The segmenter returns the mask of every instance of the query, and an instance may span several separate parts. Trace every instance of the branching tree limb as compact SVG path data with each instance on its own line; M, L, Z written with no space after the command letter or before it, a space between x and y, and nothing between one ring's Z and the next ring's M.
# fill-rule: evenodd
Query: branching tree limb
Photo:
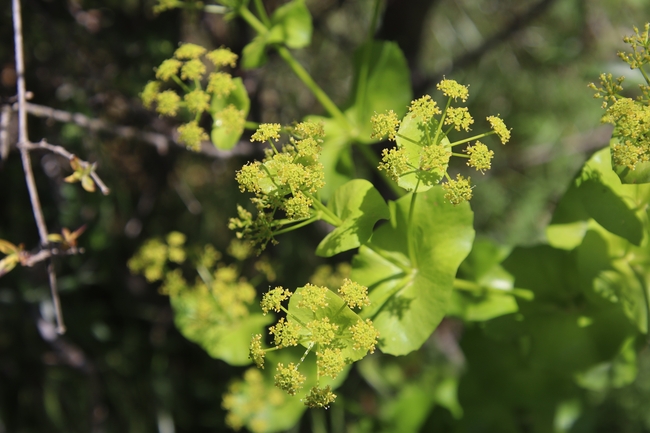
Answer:
M29 142L27 130L26 93L25 78L25 70L23 50L21 10L20 0L12 0L12 15L14 27L14 42L17 79L18 113L18 141L22 163L33 212L38 230L41 247L45 247L48 243L48 231L43 214L37 189L35 183L28 146ZM66 329L64 323L57 286L57 281L52 260L46 260L52 298L55 310L58 334L64 334Z

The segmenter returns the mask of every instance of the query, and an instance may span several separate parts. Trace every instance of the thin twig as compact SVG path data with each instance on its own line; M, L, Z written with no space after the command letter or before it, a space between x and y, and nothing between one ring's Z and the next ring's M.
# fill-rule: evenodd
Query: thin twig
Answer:
M20 261L20 265L28 267L32 267L38 263L48 260L52 257L57 256L63 256L81 254L85 252L82 248L74 247L70 247L65 250L51 247L50 248L41 249L37 253L33 254L26 252L21 252Z
M86 161L81 160L76 156L61 146L50 144L44 139L37 143L29 142L18 147L25 148L28 150L45 149L62 156L70 160L77 158L77 161L85 170L93 165ZM103 195L109 195L110 190L104 183L94 170L91 170L90 175L100 189Z
M12 13L14 28L14 36L15 58L17 78L18 108L18 142L20 146L20 152L32 208L38 230L41 245L45 247L48 243L48 231L45 222L33 174L29 152L23 145L29 143L27 131L26 92L25 79L25 70L23 52L21 9L20 0L12 0ZM51 292L56 314L57 332L63 334L65 329L56 282L56 276L51 261L48 261L48 270Z
M9 127L12 114L11 108L5 105L1 107L0 112L0 160L5 160L9 152L10 147L9 136Z
M170 145L173 144L185 148L183 144L179 143L176 137L170 137L164 134L156 132L144 132L134 127L113 124L102 120L89 117L80 113L73 113L41 105L30 103L26 103L26 109L28 113L37 117L46 118L65 123L72 123L90 130L105 132L128 139L136 139L151 145L155 146L160 154L166 154ZM226 159L237 156L249 156L256 151L249 141L241 140L233 150L224 150L218 149L209 141L202 142L199 153L213 158L222 159ZM17 111L19 105L15 104L11 107Z

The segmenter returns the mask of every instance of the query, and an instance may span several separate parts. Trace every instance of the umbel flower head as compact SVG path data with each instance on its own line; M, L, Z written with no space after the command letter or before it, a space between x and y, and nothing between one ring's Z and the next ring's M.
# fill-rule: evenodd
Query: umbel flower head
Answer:
M238 56L224 47L209 52L202 46L190 43L184 43L179 46L172 58L164 60L156 69L155 74L157 81L148 82L140 96L145 107L150 108L154 107L161 116L174 117L183 112L193 116L193 119L178 128L179 141L191 150L198 151L200 142L209 138L206 131L198 124L204 112L209 112L221 126L226 126L228 131L242 130L245 122L244 114L231 105L218 112L211 112L210 102L213 97L226 98L237 88L231 75L222 71L211 72L206 78L208 70L206 64L212 64L215 68L234 67ZM167 0L159 5L161 11L182 3L175 1ZM180 95L177 89L169 88L175 85L180 87Z
M633 27L634 35L626 37L622 40L632 48L632 53L621 52L617 55L633 69L640 69L646 83L639 86L640 94L636 99L622 96L624 77L615 78L610 74L601 74L599 78L600 87L593 83L588 86L595 91L594 97L603 99L602 107L607 110L600 121L614 125L613 138L610 147L613 165L626 168L634 171L639 163L650 161L650 81L646 68L650 60L650 42L649 38L650 24L646 24L643 31L639 32L639 28Z
M266 349L262 347L262 335L257 334L252 337L249 348L249 356L259 368L264 368L269 359L266 354L285 348L300 345L307 349L301 358L287 365L283 362L276 364L275 385L290 395L297 395L303 385L316 383L302 400L308 407L327 407L336 397L329 387L322 387L320 381L324 376L335 380L347 365L362 358L369 353L373 353L379 337L379 333L370 319L363 320L350 309L369 305L367 288L345 277L337 294L326 287L308 284L300 288L293 294L282 287L277 287L265 293L260 304L265 313L273 311L286 313L286 317L282 317L273 325L269 327L269 333L273 338L273 347ZM312 369L302 367L305 362L312 362L315 353L315 377ZM281 304L291 298L287 309Z
M491 168L491 163L494 153L482 142L477 140L495 134L503 145L511 139L511 132L499 116L487 116L490 131L468 137L461 137L454 141L451 136L457 133L468 133L475 122L467 107L454 105L459 102L465 102L469 96L469 87L450 79L443 79L436 87L448 101L439 105L431 95L425 95L412 101L404 118L400 121L394 111L373 115L371 119L373 133L370 138L381 139L387 137L398 145L394 148L384 149L378 168L383 171L400 186L410 191L425 190L447 179L444 187L447 192L445 199L455 205L471 199L471 186L468 178L458 178L454 181L447 173L451 156L468 159L467 165L483 173ZM464 152L454 152L454 146L466 145Z
M283 128L278 124L261 124L250 140L266 143L270 146L263 160L250 162L242 167L236 174L236 179L242 192L248 192L254 195L251 200L257 209L257 218L253 219L250 213L239 212L239 217L231 219L229 227L237 231L237 237L247 238L259 246L258 252L264 249L267 243L274 240L274 233L281 230L287 224L308 219L316 214L313 208L316 193L324 186L324 177L323 166L319 161L324 130L321 124L312 122L304 122L290 128ZM280 139L280 135L283 130L290 134L289 142L279 149L276 145Z

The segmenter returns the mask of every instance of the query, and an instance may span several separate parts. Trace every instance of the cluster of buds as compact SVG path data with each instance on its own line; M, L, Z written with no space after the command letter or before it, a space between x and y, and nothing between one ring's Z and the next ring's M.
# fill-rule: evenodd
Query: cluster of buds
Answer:
M274 236L287 224L308 220L315 215L314 206L321 203L316 194L324 185L324 176L323 167L319 160L324 129L322 123L304 122L285 129L290 135L289 142L278 150L277 143L283 128L278 124L262 124L251 138L252 141L267 142L270 146L263 160L250 162L245 165L237 172L236 179L242 192L249 192L254 194L252 201L257 209L256 218L242 207L238 207L238 217L231 219L229 227L237 232L237 237L249 239L263 250L269 241L275 243ZM283 218L277 218L277 211L283 212Z
M622 40L632 48L632 53L619 52L618 56L633 69L638 69L645 80L645 84L639 84L640 94L636 99L622 96L624 77L615 78L610 74L601 74L599 78L600 87L592 83L588 86L596 92L594 96L603 99L602 107L607 110L602 118L602 122L614 125L613 140L611 145L612 161L615 166L626 167L630 170L635 170L638 163L650 161L650 78L644 68L650 61L650 42L649 38L650 24L646 24L643 32L639 32L638 28L634 27L635 35L626 37Z
M203 112L209 112L216 121L234 131L243 131L245 120L245 113L231 104L215 113L210 104L216 98L222 99L227 97L237 88L232 75L220 70L227 67L235 67L238 56L225 47L208 52L205 48L195 44L184 43L175 51L173 57L162 62L156 70L156 80L148 82L141 94L141 98L145 107L150 108L154 106L159 115L174 117L182 109L190 120L178 128L179 141L192 150L199 150L201 142L209 138L207 133L199 124ZM182 91L182 97L174 90L170 88L163 90L164 87L174 82ZM212 71L208 72L208 65Z
M469 178L458 175L454 181L447 172L450 157L454 156L467 159L467 165L483 173L491 168L491 161L494 154L485 144L478 140L489 135L496 134L503 145L510 140L510 131L499 116L487 116L492 131L451 142L448 137L452 130L469 132L474 120L466 107L451 106L452 100L465 102L469 96L468 87L460 84L453 80L444 79L436 86L448 100L442 110L429 94L411 102L407 115L401 121L393 110L372 116L373 131L372 138L377 139L387 138L397 143L397 147L384 150L379 168L383 170L401 186L410 190L416 190L420 187L432 187L444 178L448 181L443 186L446 191L446 199L455 205L471 199L472 189ZM454 152L453 147L471 142L462 154ZM403 181L407 176L415 176L416 184Z
M301 345L307 350L298 362L285 364L279 362L276 367L275 385L290 395L296 395L302 388L307 378L299 368L309 353L315 353L316 361L316 383L304 397L303 402L309 407L326 407L335 400L336 396L329 386L320 386L320 378L325 377L335 379L345 366L374 352L379 334L370 319L362 320L352 309L359 308L371 304L365 287L346 278L336 294L326 287L309 284L297 289L295 293L278 286L264 294L260 304L265 315L270 311L287 313L276 324L270 327L269 332L273 337L273 347L264 349L261 334L254 335L250 344L250 357L259 368L264 368L265 359L268 352L284 348ZM288 309L284 307L283 302L290 300Z

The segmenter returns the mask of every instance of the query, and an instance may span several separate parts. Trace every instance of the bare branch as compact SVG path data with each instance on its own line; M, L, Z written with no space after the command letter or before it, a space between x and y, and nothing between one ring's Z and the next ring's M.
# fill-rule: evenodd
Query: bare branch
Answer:
M52 119L59 122L66 123L72 123L90 130L105 132L127 139L135 139L153 145L158 150L159 154L166 154L169 148L170 143L185 148L179 141L164 134L156 132L144 132L135 127L115 125L100 119L91 118L80 113L73 113L41 105L30 103L26 103L26 109L28 113L37 117ZM255 150L254 146L249 142L242 139L233 150L226 151L217 148L209 141L202 142L199 153L203 154L210 157L220 159L227 159L236 156L247 156L252 154ZM16 112L19 104L14 104L12 107Z
M9 152L10 147L9 136L9 127L12 114L11 108L6 105L1 107L0 112L0 160L6 160Z
M18 111L18 144L23 145L29 143L27 131L26 92L25 79L25 70L23 52L22 25L20 0L12 0L12 15L14 27L14 42L17 79ZM48 231L45 222L33 174L29 151L21 146L20 151L21 157L32 208L38 229L41 246L48 245ZM57 324L57 332L62 335L65 331L56 282L56 276L52 263L48 262L48 272L51 292L55 308Z

